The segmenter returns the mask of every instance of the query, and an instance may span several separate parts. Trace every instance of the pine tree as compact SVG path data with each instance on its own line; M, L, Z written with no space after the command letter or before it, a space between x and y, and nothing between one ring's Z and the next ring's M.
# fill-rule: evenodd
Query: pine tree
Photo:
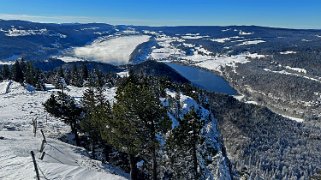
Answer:
M22 83L24 80L24 75L20 65L19 61L17 61L13 64L12 68L11 73L12 71L12 78L14 81Z
M64 73L65 74L63 69L64 68L60 67L57 73L57 76L60 78L64 78L65 77Z
M82 102L85 114L82 122L81 123L82 130L86 133L87 133L91 143L91 147L93 154L94 159L95 157L95 146L98 144L103 144L103 136L109 135L105 132L107 125L108 127L111 117L111 109L109 103L105 98L103 92L103 90L96 90L95 92L94 88L91 87L85 91ZM104 148L109 148L109 147L104 145ZM106 153L109 150L105 150ZM106 159L108 158L106 154Z
M82 101L82 104L85 114L82 121L81 122L81 129L86 133L90 140L91 147L92 153L93 158L95 158L95 147L98 142L99 137L99 133L97 133L97 131L96 126L97 128L95 116L96 106L96 102L93 88L89 88L91 89L87 89L84 93Z
M28 62L25 66L25 82L30 84L32 85L36 85L37 81L37 77L36 72L33 67L31 62Z
M80 75L78 68L76 64L74 64L72 68L71 75L71 79L70 83L73 85L80 87L83 85L83 81L81 75L80 77L81 73Z
M147 82L143 79L139 80L134 77L129 77L124 86L119 87L116 95L117 103L114 104L113 111L114 117L112 129L114 138L113 145L129 154L129 159L130 161L132 178L135 178L135 174L136 166L135 157L144 156L148 159L151 159L152 175L153 179L157 179L157 151L159 144L157 137L158 133L166 132L170 125L165 109L161 105L158 96L152 91Z
M89 71L86 64L84 62L81 67L82 71L81 69L82 75L83 80L87 80L89 77Z
M3 79L9 79L11 76L11 74L9 66L5 64L5 65L2 66L2 75Z
M51 114L56 117L60 118L66 123L70 125L72 132L75 136L76 145L79 146L80 142L78 134L78 129L80 116L82 111L76 104L73 98L62 92L58 92L58 95L56 96L52 94L50 98L43 104L47 112Z
M168 140L168 150L171 157L171 164L172 162L171 168L174 174L174 177L178 179L182 178L187 177L191 179L197 179L199 178L197 152L197 147L201 142L202 138L200 134L200 131L203 125L202 124L201 118L197 112L193 108L189 113L185 114L183 120L180 120L180 125L174 129L171 135ZM172 152L173 148L177 151Z

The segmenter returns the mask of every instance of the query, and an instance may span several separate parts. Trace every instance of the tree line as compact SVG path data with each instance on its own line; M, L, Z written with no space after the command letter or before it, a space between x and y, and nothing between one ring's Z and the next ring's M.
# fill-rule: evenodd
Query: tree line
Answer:
M143 179L180 178L189 177L196 180L200 175L198 156L198 145L202 143L201 130L203 124L198 111L192 110L179 119L180 126L172 130L172 122L169 118L167 112L167 108L161 104L160 98L166 96L165 88L173 85L165 80L155 78L139 77L132 75L120 81L117 87L115 102L111 104L105 97L104 89L104 85L95 80L91 84L85 91L80 104L77 104L74 99L62 92L58 92L52 95L44 104L45 109L54 116L60 118L70 126L75 137L76 144L79 146L83 145L91 151L92 157L97 159L102 158L103 161L113 162L113 154L121 154L125 156L117 161L121 161L122 165L126 164L124 167L129 170L131 179ZM171 105L177 107L179 112L179 105L177 106L177 100L173 99ZM168 159L164 158L166 153L169 157ZM143 161L143 166L137 166L142 163ZM78 134L82 134L81 138Z

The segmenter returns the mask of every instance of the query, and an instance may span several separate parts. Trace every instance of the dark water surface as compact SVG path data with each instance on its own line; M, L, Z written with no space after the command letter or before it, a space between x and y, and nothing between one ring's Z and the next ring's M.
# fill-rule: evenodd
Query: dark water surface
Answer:
M195 85L201 88L209 91L214 92L222 93L230 95L236 95L237 91L232 87L229 84L225 79L218 75L212 72L204 70L200 68L185 65L170 63L165 63L169 66L174 69L180 74L190 81Z

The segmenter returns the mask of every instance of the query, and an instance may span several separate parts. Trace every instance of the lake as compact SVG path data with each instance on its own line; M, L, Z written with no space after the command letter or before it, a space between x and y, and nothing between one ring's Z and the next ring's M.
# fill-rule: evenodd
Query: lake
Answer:
M208 91L222 93L230 95L236 95L237 91L232 87L229 84L225 79L218 75L212 72L204 70L200 68L184 65L172 63L165 63L169 66L174 69L180 74L190 81L191 81L191 83L203 89Z

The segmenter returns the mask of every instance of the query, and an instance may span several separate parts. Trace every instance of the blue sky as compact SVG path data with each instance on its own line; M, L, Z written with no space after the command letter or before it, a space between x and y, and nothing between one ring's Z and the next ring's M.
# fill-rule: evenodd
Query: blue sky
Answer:
M280 27L301 28L314 28L321 29L321 0L0 0L0 19L18 19L42 22L103 22L113 24L123 24L142 25L161 26L165 25L169 26L192 25L254 25Z

